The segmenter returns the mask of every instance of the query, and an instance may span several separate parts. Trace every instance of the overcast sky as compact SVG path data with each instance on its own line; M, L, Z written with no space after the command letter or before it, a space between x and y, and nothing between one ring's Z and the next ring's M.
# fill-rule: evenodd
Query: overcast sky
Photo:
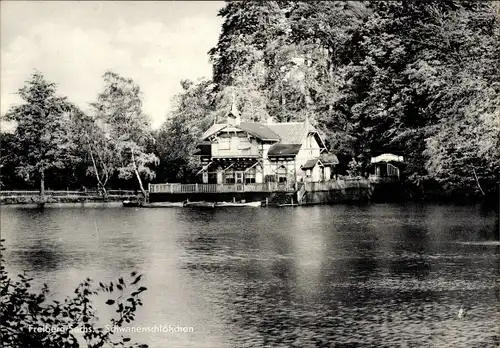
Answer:
M131 78L141 86L144 99L144 111L151 116L154 128L162 124L171 107L171 99L180 89L180 79L195 79L211 76L211 67L208 61L207 51L216 44L222 23L221 18L216 15L224 3L220 1L168 1L164 2L98 1L67 2L57 1L22 2L18 1L1 1L1 61L1 113L4 114L10 105L20 103L16 92L34 69L40 70L49 80L58 84L58 92L85 109L88 103L94 100L103 87L102 76L107 69Z

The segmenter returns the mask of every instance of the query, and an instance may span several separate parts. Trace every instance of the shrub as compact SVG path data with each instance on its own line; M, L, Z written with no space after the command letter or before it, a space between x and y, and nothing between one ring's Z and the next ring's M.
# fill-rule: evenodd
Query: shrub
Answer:
M3 347L72 348L81 346L73 333L81 332L88 348L97 348L102 346L148 348L145 344L132 343L130 337L116 337L117 330L107 330L103 328L120 327L134 320L137 308L142 305L141 294L148 289L140 285L142 275L132 272L128 280L121 278L114 282L96 284L89 278L85 279L75 290L73 295L68 296L63 302L53 300L50 304L47 299L48 289L45 284L40 292L35 292L31 290L33 278L28 277L26 273L18 275L17 279L11 278L4 266L4 260L2 254L0 269L0 341ZM106 304L115 308L115 313L107 326L101 326L98 320L97 312L92 303L96 298L98 294L108 294ZM4 249L4 240L0 240L0 247L3 254Z

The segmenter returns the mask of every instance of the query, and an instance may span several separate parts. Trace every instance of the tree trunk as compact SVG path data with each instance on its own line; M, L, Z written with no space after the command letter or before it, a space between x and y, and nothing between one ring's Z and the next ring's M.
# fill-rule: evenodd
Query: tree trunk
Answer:
M473 173L478 187L483 196L485 196L485 193L482 188L480 184L476 173L475 168L473 168Z
M98 195L102 195L102 199L105 200L107 199L107 192L105 186L100 182L102 181L98 180Z
M140 189L145 199L147 198L147 193L144 188L142 182L142 181L138 172L136 168L134 163L134 171L140 187Z
M102 185L102 191L104 200L105 199L107 198L107 191L104 185Z
M140 189L144 197L145 201L147 201L147 193L143 186L142 181L139 174L135 160L135 157L133 151L132 152L132 163L134 171L140 187Z
M107 192L105 188L105 185L108 179L108 176L106 171L105 174L105 181L101 180L99 173L98 167L96 162L91 147L89 151L93 166L95 175L98 183L98 192L100 187L104 201L107 197Z
M40 196L43 197L45 196L45 192L44 175L44 170L40 170Z
M46 170L42 169L39 171L40 175L40 201L39 205L42 207L43 207L46 201L45 194L45 171Z

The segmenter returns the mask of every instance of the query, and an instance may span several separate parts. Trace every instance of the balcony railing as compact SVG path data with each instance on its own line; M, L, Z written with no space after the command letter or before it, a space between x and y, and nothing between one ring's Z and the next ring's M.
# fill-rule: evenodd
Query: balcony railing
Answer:
M319 191L340 190L348 188L369 188L370 182L364 178L360 179L334 180L323 182L284 183L269 182L267 183L211 184L182 184L176 183L154 184L149 184L149 193L169 193L174 194L197 193L228 193L251 192L295 192L304 187L302 191Z
M170 193L174 194L193 193L227 193L250 192L295 192L297 188L295 184L285 183L278 183L268 182L270 183L224 184L179 184L175 183L167 184L149 184L149 193Z

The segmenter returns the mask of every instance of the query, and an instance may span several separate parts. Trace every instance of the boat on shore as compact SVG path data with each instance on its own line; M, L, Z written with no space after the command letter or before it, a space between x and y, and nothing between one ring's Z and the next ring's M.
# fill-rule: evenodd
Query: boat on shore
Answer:
M298 207L299 205L300 204L290 203L288 204L277 204L276 207Z
M204 201L192 202L187 201L185 202L163 202L145 203L139 200L124 200L122 203L124 207L130 207L153 208L160 208L183 207L200 207L204 208L227 207L261 207L263 203L259 201L253 202L208 202Z
M215 206L218 207L261 207L262 203L259 201L255 201L257 202L217 202Z
M200 207L209 208L213 208L215 207L215 203L213 202L206 202L202 201L200 202L185 202L184 205L186 207Z
M154 203L150 203L142 205L142 207L149 208L161 208L180 207L184 207L185 202L156 202Z
M143 205L143 203L141 201L137 200L123 200L122 203L124 207L142 207Z

